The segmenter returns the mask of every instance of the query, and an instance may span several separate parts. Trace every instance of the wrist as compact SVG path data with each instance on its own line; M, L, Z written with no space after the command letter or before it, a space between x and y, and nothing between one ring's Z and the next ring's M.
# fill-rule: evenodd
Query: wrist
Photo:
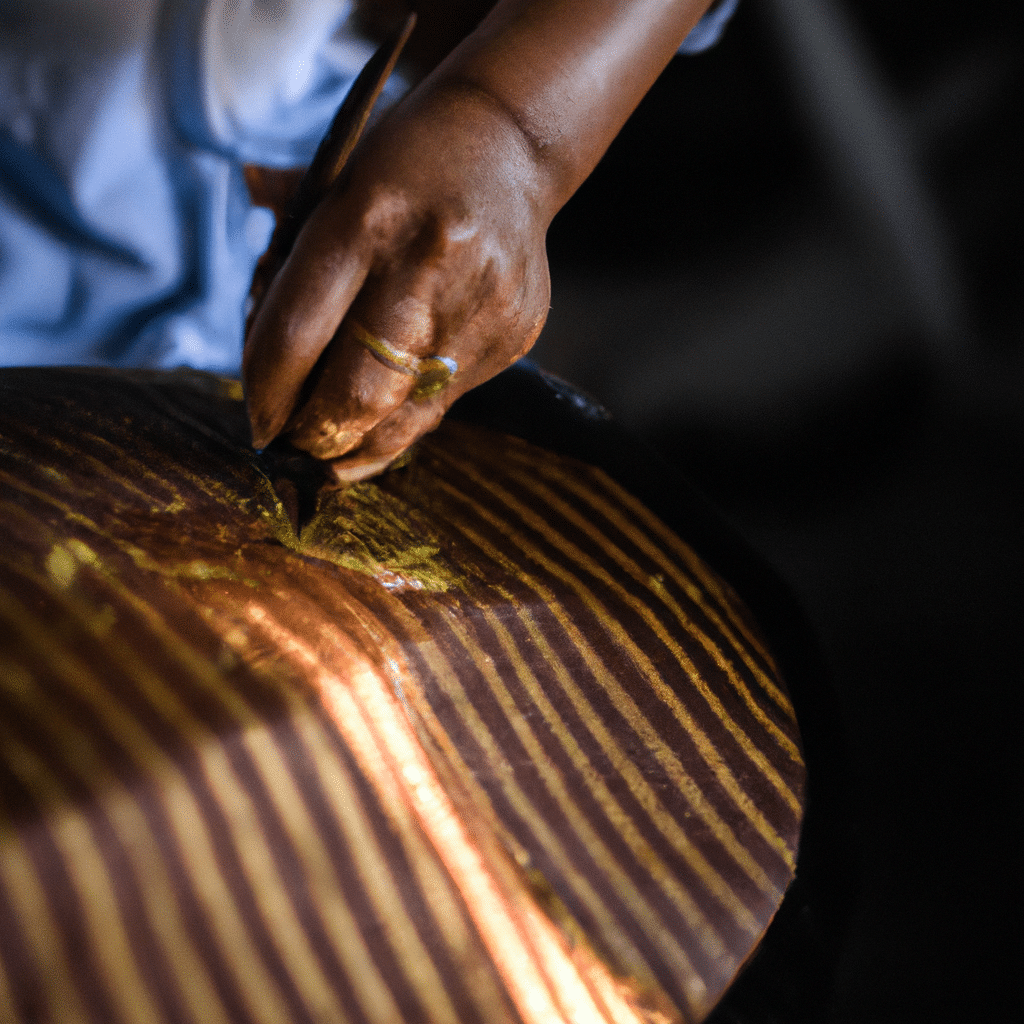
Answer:
M455 140L447 131L436 143L446 147L446 158L471 178L477 177L477 195L500 197L514 196L530 208L534 222L544 231L575 189L567 184L568 175L554 150L534 135L517 110L493 91L468 76L451 73L432 76L410 95L405 115L414 118L429 108L427 123L458 126Z
M455 48L426 81L458 83L489 98L523 137L545 181L551 215L567 201L593 169L620 128L709 4L708 0L534 0L500 0L479 26Z

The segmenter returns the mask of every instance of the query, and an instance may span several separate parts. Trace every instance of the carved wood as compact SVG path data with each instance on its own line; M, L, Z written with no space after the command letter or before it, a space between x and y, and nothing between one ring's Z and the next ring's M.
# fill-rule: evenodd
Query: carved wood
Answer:
M798 733L783 681L740 599L679 538L600 470L467 424L447 423L423 442L408 467L344 491L325 493L300 535L246 439L239 385L198 374L155 374L63 369L0 372L0 1019L18 1021L305 1021L432 1022L699 1020L710 1010L758 942L793 876L805 785Z

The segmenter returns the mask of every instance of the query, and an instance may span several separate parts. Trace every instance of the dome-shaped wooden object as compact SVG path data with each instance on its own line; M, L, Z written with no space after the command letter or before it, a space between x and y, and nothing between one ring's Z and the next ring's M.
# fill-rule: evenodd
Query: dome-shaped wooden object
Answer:
M647 509L598 470L470 425L446 424L424 442L408 468L324 496L299 536L245 437L239 386L209 377L68 370L7 370L0 385L0 1019L23 1022L369 1022L608 1022L698 1020L709 1011L759 941L793 875L803 799L803 767L793 712L770 655L736 595Z

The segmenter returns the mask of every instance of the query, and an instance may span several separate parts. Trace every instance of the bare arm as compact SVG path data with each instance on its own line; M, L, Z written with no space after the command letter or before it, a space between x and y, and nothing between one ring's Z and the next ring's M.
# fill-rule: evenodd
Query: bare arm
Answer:
M612 139L709 4L704 0L501 0L479 26L376 128L358 154L346 187L327 197L310 220L254 320L246 345L244 373L255 445L262 446L283 431L296 446L331 461L340 482L375 474L438 421L457 396L503 369L532 346L547 315L549 288L544 238L551 219L591 171ZM449 386L433 395L419 394L408 364L438 355L458 366ZM315 385L303 388L316 365Z

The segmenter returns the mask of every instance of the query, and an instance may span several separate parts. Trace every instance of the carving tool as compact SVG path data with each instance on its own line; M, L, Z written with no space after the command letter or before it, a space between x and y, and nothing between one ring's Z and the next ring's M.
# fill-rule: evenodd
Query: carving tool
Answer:
M251 307L246 326L248 331L273 279L287 258L303 225L343 172L362 134L373 108L393 70L415 24L416 14L409 14L401 25L379 48L360 72L335 115L285 213L279 220L267 249L257 264L250 291ZM328 481L323 462L295 448L284 439L277 439L257 455L262 467L286 510L297 535L315 512L319 491Z

